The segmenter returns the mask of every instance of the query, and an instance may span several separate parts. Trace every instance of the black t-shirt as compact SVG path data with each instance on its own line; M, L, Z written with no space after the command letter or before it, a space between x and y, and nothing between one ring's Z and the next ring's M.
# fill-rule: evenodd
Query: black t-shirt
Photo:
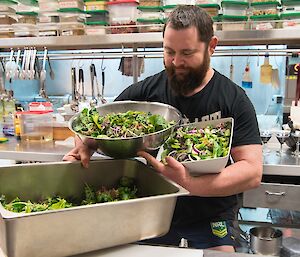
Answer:
M216 71L207 85L199 92L193 96L187 97L174 95L168 84L167 72L163 71L157 74L130 86L119 95L116 100L126 100L143 101L160 102L171 105L177 108L190 122L230 117L234 118L234 129L233 134L232 147L251 144L261 144L257 122L254 107L242 88L239 87L226 77ZM180 197L177 202L173 219L173 225L180 227L189 225L193 225L200 221L214 221L230 219L234 219L234 214L233 210L237 203L237 195L223 197L200 197L194 196Z

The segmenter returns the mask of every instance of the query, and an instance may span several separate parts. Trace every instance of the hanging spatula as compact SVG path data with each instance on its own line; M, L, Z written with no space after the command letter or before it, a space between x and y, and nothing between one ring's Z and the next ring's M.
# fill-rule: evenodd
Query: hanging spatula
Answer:
M260 82L263 84L268 84L272 82L272 74L273 70L272 69L272 65L269 64L269 54L265 54L264 63L260 68Z

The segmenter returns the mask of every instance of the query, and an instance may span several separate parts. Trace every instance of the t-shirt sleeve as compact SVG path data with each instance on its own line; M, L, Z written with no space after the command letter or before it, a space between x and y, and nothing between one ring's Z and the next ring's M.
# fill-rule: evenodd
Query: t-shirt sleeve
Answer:
M233 136L232 147L237 146L253 144L261 144L261 140L260 138L258 124L256 116L255 110L250 100L245 93L243 94L236 103L234 107L234 125Z
M143 82L143 81L136 83L131 85L124 90L115 100L116 101L132 100L133 101L142 101L143 99L144 92L143 87L144 89Z

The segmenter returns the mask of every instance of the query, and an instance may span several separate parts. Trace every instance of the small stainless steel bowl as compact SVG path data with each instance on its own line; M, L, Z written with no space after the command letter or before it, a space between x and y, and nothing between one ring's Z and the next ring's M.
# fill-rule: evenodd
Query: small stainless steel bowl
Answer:
M99 114L103 116L110 113L122 113L131 110L149 112L153 114L158 114L164 117L168 121L175 121L175 124L169 128L153 133L138 137L124 138L112 138L108 139L100 138L94 138L90 136L86 136L74 131L73 127L79 117L79 113L72 117L69 122L69 128L82 139L82 142L92 147L98 152L117 159L131 158L137 156L137 152L142 150L149 152L154 151L159 149L180 122L181 116L180 112L175 108L169 105L155 102L129 101L119 101L96 107Z

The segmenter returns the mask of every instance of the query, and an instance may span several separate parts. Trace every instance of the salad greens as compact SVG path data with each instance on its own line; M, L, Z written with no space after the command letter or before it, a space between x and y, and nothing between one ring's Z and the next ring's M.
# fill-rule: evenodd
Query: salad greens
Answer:
M210 125L204 128L199 128L188 126L183 127L179 127L164 144L164 150L162 153L161 158L162 162L166 163L165 159L168 155L174 157L177 161L181 162L203 160L211 159L219 157L224 157L228 154L229 150L229 146L231 133L231 122L224 122L226 123L221 123L214 127Z
M84 199L80 204L72 203L58 196L53 197L49 197L46 199L36 203L29 200L27 201L22 201L18 196L10 202L7 202L5 195L0 195L0 202L3 206L3 207L9 211L20 213L28 213L67 208L80 205L85 205L99 203L109 202L113 201L126 200L137 198L137 188L134 182L134 179L129 177L124 176L120 179L118 183L117 188L108 189L102 186L99 190L95 190L87 184L85 184L84 191Z
M77 132L87 136L91 136L97 138L125 138L141 136L147 134L153 133L171 127L175 122L168 122L160 115L154 114L138 111L128 111L124 113L111 113L101 117L96 108L89 109L85 108L81 112L78 119L74 121L73 129Z

